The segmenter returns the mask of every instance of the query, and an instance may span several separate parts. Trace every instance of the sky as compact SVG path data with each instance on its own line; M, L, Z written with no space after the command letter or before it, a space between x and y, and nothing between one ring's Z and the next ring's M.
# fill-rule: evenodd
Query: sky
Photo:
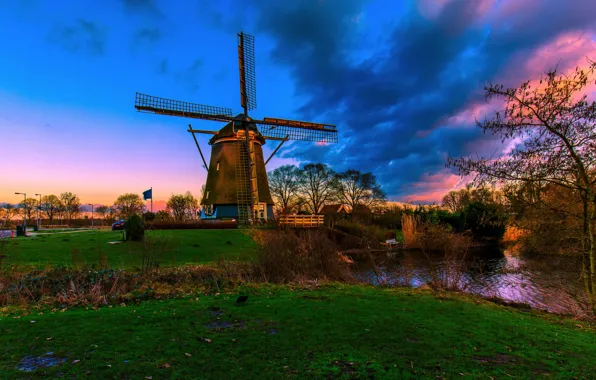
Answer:
M268 171L284 164L323 162L340 171L352 168L375 174L390 200L417 203L439 202L446 192L462 187L468 180L445 166L448 157L505 155L512 147L475 126L475 119L483 119L501 105L485 102L483 88L488 82L512 86L538 77L551 67L567 71L587 64L586 57L596 59L596 3L591 0L302 0L289 1L267 0L108 0L104 1L28 0L0 1L0 151L0 202L18 203L22 198L14 192L57 194L68 191L78 194L83 203L110 204L122 193L139 193L153 186L154 206L159 208L171 194L189 191L198 196L207 176L188 128L218 130L222 123L140 113L133 108L135 92L228 108L240 113L236 35L240 30L255 36L257 108L250 116L298 119L337 125L340 143L331 145L296 142L285 145L267 167ZM209 156L208 135L201 135L198 141ZM266 156L276 147L274 141L265 145Z

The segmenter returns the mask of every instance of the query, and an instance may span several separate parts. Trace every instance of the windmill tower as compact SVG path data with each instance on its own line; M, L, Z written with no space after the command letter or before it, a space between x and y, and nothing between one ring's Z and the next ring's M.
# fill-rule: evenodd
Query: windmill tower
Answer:
M207 171L207 180L201 204L205 207L201 218L236 219L241 223L247 224L257 219L271 219L273 215L273 201L270 193L265 166L286 141L293 140L328 143L337 143L337 130L333 125L265 117L261 120L252 119L248 113L256 108L256 83L254 49L254 37L243 33L238 33L238 57L240 80L240 96L243 112L234 117L231 109L185 102L136 93L135 104L137 111L166 115L224 122L228 123L218 131L193 129L189 123L189 131L192 135ZM210 163L206 162L195 133L212 134L209 143L212 147ZM262 147L268 139L280 142L268 159L264 159Z

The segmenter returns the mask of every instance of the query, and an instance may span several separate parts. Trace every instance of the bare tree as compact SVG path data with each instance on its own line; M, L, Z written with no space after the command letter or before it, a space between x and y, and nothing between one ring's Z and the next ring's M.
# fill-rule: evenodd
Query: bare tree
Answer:
M319 163L315 164L306 164L299 172L298 183L299 193L305 198L305 203L310 211L315 214L318 213L327 200L331 198L333 193L334 173L332 169L324 164Z
M360 204L368 207L380 205L385 202L386 196L376 178L371 172L363 173L357 170L351 169L344 172L336 174L333 184L335 194L340 202L349 206L353 209Z
M141 215L145 209L145 205L142 199L138 194L131 193L127 193L119 196L112 207L118 216L124 219L128 219L131 215L136 214Z
M103 221L108 219L108 215L110 214L110 207L109 207L105 205L100 205L96 207L95 208L95 212L99 217L102 222L101 223L103 226Z
M31 220L34 213L36 209L37 204L37 200L34 198L26 198L23 202L19 204L19 207L24 216L27 220Z
M273 196L276 200L281 213L288 213L291 207L297 200L297 194L299 189L299 185L298 181L299 177L299 171L297 167L293 165L283 165L268 173L268 180L271 192Z
M183 194L172 194L170 198L168 199L167 204L167 210L173 215L174 219L179 221L184 220L187 214L188 206L188 198Z
M496 112L493 118L477 123L480 127L506 140L515 139L522 142L508 155L495 159L450 158L448 164L458 168L462 175L476 173L476 182L483 183L551 184L569 189L582 203L579 214L563 208L559 211L573 215L581 221L581 232L583 267L582 272L588 297L594 311L596 311L596 255L594 225L596 210L596 102L589 102L586 95L581 95L588 83L594 81L596 63L590 61L588 70L577 68L570 76L558 74L556 69L550 71L536 84L527 81L516 88L505 88L501 85L490 85L485 88L487 100L494 97L504 99L506 103L505 110Z
M64 219L66 219L70 222L74 218L81 212L81 204L80 200L78 196L70 192L65 192L60 194L60 199L62 207L63 207Z
M57 213L61 205L61 201L57 196L52 194L53 195L47 195L42 197L42 209L45 213L49 220L50 224L52 224L53 220Z
M184 195L186 199L187 203L186 205L187 213L190 219L196 219L200 208L198 199L194 197L190 191L187 191Z
M4 224L7 224L9 220L13 220L11 219L18 214L18 208L17 208L12 204L7 203L6 205L5 203L1 209L4 220Z

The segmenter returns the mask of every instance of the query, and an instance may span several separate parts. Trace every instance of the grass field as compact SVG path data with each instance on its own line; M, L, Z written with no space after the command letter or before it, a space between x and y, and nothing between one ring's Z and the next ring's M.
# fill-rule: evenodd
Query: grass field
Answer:
M148 231L148 248L141 243L133 242L125 242L118 244L108 244L108 242L121 240L123 232L115 231L96 230L92 231L49 233L39 234L33 237L10 239L3 265L16 265L23 268L35 268L62 265L66 266L99 264L103 262L110 268L133 268L141 266L144 249L154 249L156 253L156 259L161 266L171 266L189 264L202 264L216 261L220 258L231 260L249 260L256 246L251 238L243 230L164 230Z
M0 316L0 372L9 377L21 377L26 374L18 369L23 359L47 355L45 360L64 361L60 365L37 369L35 377L148 378L239 378L281 378L326 377L399 379L406 378L506 377L531 378L546 376L558 378L588 378L596 372L596 334L591 327L500 306L454 296L436 297L428 293L406 289L375 289L371 287L332 285L314 291L292 290L286 287L245 288L234 293L173 300L151 301L124 307L36 312L28 316ZM250 294L245 306L235 306L233 302L238 294Z

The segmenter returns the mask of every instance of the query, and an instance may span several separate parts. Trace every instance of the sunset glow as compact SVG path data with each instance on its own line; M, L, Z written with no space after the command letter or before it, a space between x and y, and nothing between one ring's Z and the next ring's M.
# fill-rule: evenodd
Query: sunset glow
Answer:
M186 131L190 122L197 129L218 130L221 123L139 113L132 107L136 91L209 105L229 107L240 113L235 33L244 30L256 36L258 107L252 116L259 119L266 116L334 124L338 127L340 144L292 142L285 145L266 167L269 171L285 163L326 162L338 171L352 168L376 173L390 201L437 203L446 192L464 186L461 178L443 167L448 156L509 154L515 142L503 147L499 141L483 134L473 125L504 105L483 100L483 83L490 82L513 86L527 79L537 80L545 71L556 66L564 73L587 64L586 57L596 58L594 10L586 1L571 9L556 1L421 1L410 4L383 0L375 2L347 2L339 6L312 0L295 9L286 5L250 6L256 17L240 17L242 10L232 10L230 2L206 6L158 1L122 1L89 8L90 2L7 2L0 5L0 31L9 36L19 29L28 32L4 41L0 75L0 137L4 162L0 182L0 202L18 203L22 198L14 192L57 194L66 191L76 193L83 203L110 204L123 192L139 193L153 186L155 210L163 209L170 194L191 191L197 198L207 176L192 137ZM558 20L551 28L538 26L556 12L568 14L569 21ZM293 29L294 22L282 22L286 17L319 26ZM199 135L199 144L209 158L208 135ZM267 158L277 144L269 143L263 149ZM393 37L380 29L379 25L391 25ZM594 94L596 86L592 83L586 93Z

